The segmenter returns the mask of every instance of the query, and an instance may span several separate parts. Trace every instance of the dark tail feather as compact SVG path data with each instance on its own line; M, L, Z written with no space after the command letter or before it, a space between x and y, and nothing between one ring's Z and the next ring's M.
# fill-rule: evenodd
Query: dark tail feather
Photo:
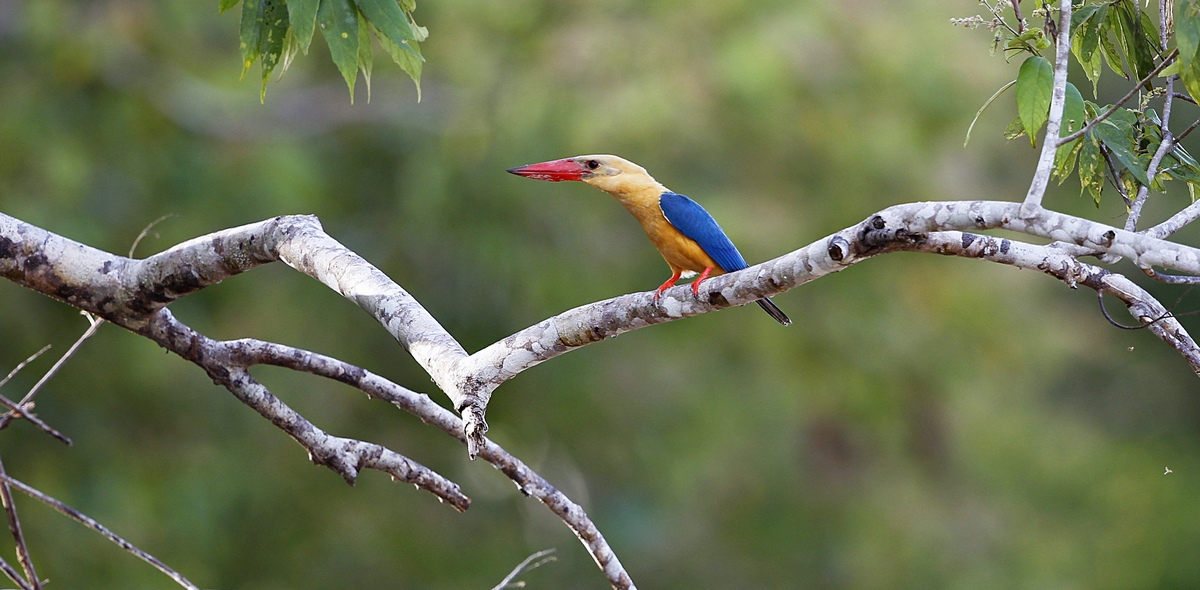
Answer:
M791 324L790 318L769 299L761 299L756 301L757 304L773 318L782 325L786 326Z

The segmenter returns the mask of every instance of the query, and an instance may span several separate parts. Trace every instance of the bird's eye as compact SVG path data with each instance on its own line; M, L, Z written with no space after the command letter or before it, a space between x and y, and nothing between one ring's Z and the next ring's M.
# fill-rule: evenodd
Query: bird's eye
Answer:
M600 165L598 161L593 159L586 162L587 169L593 170L597 169Z

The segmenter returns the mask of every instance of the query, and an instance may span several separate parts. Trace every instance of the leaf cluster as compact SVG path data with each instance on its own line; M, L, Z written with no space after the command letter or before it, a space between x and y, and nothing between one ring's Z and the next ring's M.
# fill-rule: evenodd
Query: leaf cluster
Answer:
M1200 180L1200 164L1183 149L1150 104L1157 100L1164 101L1163 113L1174 97L1194 103L1200 94L1200 8L1196 0L1176 0L1173 10L1169 1L1162 19L1152 17L1136 0L1107 0L1076 5L1071 13L1070 54L1090 83L1093 97L1098 97L1099 82L1105 68L1136 85L1132 91L1114 104L1101 105L1084 99L1075 84L1067 82L1060 138L1081 134L1058 147L1053 173L1060 183L1076 171L1083 193L1089 193L1098 207L1106 184L1115 187L1127 203L1140 186L1162 193L1168 180L1183 180L1195 200ZM1024 18L1018 18L1020 3L984 5L992 11L993 50L1003 47L1006 57L1025 54L1015 80L1005 85L980 109L980 113L1008 88L1015 88L1017 114L1003 133L1010 140L1026 135L1036 148L1036 134L1047 124L1053 88L1053 65L1042 54L1056 35L1057 9L1043 3L1030 14L1043 19L1043 26L1029 26ZM1150 165L1166 136L1171 142L1153 171ZM1182 81L1187 94L1177 94L1172 84L1177 79Z
M307 52L318 28L329 47L332 60L347 83L352 99L357 75L361 71L367 83L369 94L373 60L371 40L373 35L385 52L416 82L419 96L421 71L424 60L418 44L426 39L429 32L414 21L415 0L243 0L220 0L219 10L224 13L242 2L240 30L240 50L244 76L257 60L261 64L262 80L260 100L265 100L266 88L271 74L279 65L284 72L299 52Z

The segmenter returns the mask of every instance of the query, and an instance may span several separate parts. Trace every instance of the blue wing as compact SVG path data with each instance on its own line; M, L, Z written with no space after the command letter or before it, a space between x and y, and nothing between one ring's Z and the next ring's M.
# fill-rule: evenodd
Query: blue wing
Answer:
M700 205L686 196L666 191L660 197L660 206L667 220L677 229L687 237L694 240L726 273L746 268L748 264L711 215Z

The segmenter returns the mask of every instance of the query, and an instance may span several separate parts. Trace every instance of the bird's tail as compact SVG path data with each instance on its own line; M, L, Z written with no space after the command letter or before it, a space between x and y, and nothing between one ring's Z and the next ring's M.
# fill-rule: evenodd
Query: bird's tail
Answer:
M765 298L756 301L757 304L773 318L782 325L786 326L791 324L790 318L769 299Z

